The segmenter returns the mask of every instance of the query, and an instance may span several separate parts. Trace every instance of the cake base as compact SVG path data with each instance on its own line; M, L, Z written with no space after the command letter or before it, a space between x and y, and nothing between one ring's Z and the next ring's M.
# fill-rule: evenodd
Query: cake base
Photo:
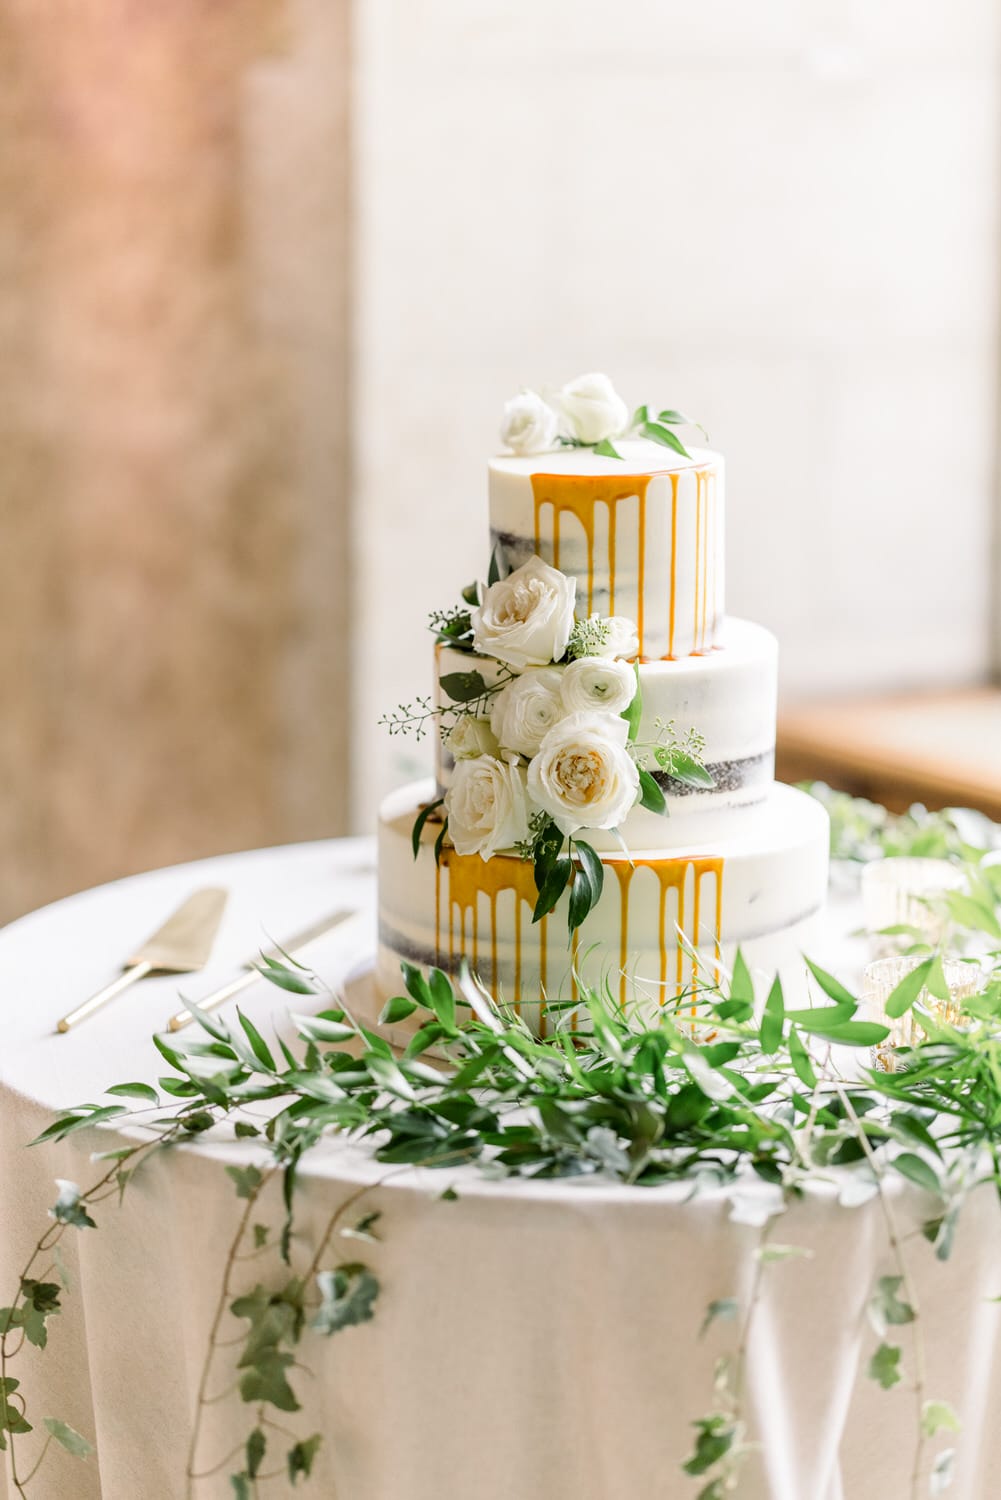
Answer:
M739 834L691 849L646 850L633 856L601 851L605 875L602 896L580 929L568 934L566 893L553 912L533 925L531 918L536 896L532 866L512 855L495 855L489 862L445 848L437 866L432 848L440 826L428 821L415 860L410 835L417 812L434 794L433 782L402 788L382 805L379 833L379 940L375 982L384 998L401 991L400 961L456 973L464 959L499 1005L510 1007L542 1035L569 1014L583 987L601 988L621 1005L648 1008L682 1004L695 987L722 977L740 947L748 964L795 987L802 979L801 953L826 896L829 832L826 811L808 795L778 784Z

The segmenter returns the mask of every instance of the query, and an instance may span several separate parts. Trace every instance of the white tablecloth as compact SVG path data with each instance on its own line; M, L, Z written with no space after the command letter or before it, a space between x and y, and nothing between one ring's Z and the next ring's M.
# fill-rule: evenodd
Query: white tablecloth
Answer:
M691 1450L691 1422L711 1409L713 1361L733 1342L732 1325L717 1324L700 1343L695 1336L710 1300L746 1294L759 1232L732 1222L723 1196L591 1182L493 1183L470 1171L400 1174L374 1188L363 1206L382 1211L378 1246L341 1245L337 1259L361 1248L383 1285L373 1322L306 1344L305 1410L290 1420L303 1435L322 1427L324 1440L308 1493L339 1500L682 1500L700 1487L677 1467ZM244 854L158 872L84 894L27 917L0 933L3 1024L0 1060L0 1303L10 1299L27 1252L44 1226L56 1176L90 1181L95 1137L25 1150L54 1112L126 1079L154 1080L162 1070L148 1039L176 1006L177 979L150 979L65 1038L52 1035L56 1019L111 976L116 962L198 884L226 884L232 895L209 969L182 986L195 997L224 982L267 935L279 939L345 902L363 914L310 949L312 961L333 982L371 948L374 875L369 841L343 841ZM43 1356L19 1355L16 1368L35 1414L60 1417L97 1441L97 1455L83 1463L55 1450L30 1489L36 1500L182 1500L187 1441L208 1328L240 1207L219 1160L243 1160L248 1148L200 1144L160 1159L130 1187L121 1209L105 1204L98 1229L67 1236L74 1284ZM739 1495L760 1500L905 1500L914 1429L913 1401L903 1387L885 1394L863 1378L873 1341L862 1311L876 1275L893 1271L876 1205L848 1211L820 1191L786 1213L774 1238L813 1254L768 1269L749 1356L750 1427L763 1452L749 1460ZM910 1245L930 1354L929 1393L954 1404L964 1420L953 1500L988 1500L1000 1492L1001 1438L993 1421L1001 1264L998 1210L986 1191L966 1208L953 1260L942 1268L919 1236ZM302 1236L356 1187L386 1174L361 1152L333 1143L309 1163L302 1190ZM236 1398L213 1405L199 1462L205 1469L250 1431L254 1414ZM261 1028L284 1014L285 996L261 983L240 1002ZM899 1205L906 1226L920 1223L929 1207L915 1189ZM226 1469L193 1490L199 1500L230 1495ZM273 1270L266 1258L240 1274L267 1277ZM223 1361L212 1384L219 1391L233 1376ZM454 1203L439 1197L449 1182L460 1192ZM261 1494L292 1493L280 1480Z

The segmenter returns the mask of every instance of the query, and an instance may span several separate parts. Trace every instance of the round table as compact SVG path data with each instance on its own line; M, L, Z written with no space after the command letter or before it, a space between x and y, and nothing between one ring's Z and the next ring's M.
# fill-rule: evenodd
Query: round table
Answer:
M380 1211L379 1242L361 1248L382 1286L374 1320L304 1345L303 1410L288 1419L298 1435L324 1432L312 1479L296 1490L334 1500L686 1500L700 1489L678 1466L692 1450L692 1422L712 1410L713 1363L733 1345L733 1326L720 1322L697 1337L709 1302L748 1294L760 1231L736 1220L726 1192L627 1188L610 1181L492 1182L472 1168L447 1173L383 1168L362 1150L333 1140L306 1159L298 1221L302 1246L341 1201L367 1186L358 1211ZM91 1180L90 1152L116 1144L114 1127L26 1150L57 1109L97 1098L113 1081L154 1081L164 1068L148 1037L176 1010L179 990L197 999L227 980L269 938L280 939L339 906L359 914L309 947L309 962L334 986L374 949L374 869L370 840L344 840L240 854L150 873L61 901L0 931L4 1037L0 1062L0 1301L7 1302L55 1197L54 1179ZM211 1138L160 1156L138 1173L120 1205L103 1204L97 1229L66 1235L71 1286L44 1353L19 1354L16 1368L33 1412L63 1419L96 1442L97 1454L83 1462L53 1447L30 1490L36 1500L200 1500L231 1495L227 1465L189 1488L185 1476L188 1440L208 1335L241 1205L222 1165L253 1161L253 1145ZM904 1500L914 1435L913 1402L902 1387L886 1394L864 1377L874 1341L863 1311L876 1277L893 1270L877 1205L841 1208L833 1191L816 1190L784 1214L772 1238L808 1252L766 1270L748 1358L749 1434L763 1446L748 1462L738 1495L753 1500ZM952 1500L983 1500L995 1492L1001 1442L987 1416L996 1394L1001 1235L995 1205L981 1192L965 1207L953 1259L943 1268L918 1235L910 1243L930 1355L929 1393L954 1404L964 1423ZM197 886L224 885L231 894L209 965L196 977L147 979L66 1036L55 1035L55 1021L114 975L117 964ZM253 1427L253 1412L235 1396L209 1406L197 1466L208 1471ZM283 1026L288 996L259 982L239 1002L262 1030ZM928 1201L908 1187L897 1206L905 1230L928 1217ZM238 1290L278 1274L268 1252L239 1269ZM844 948L845 912L834 915L821 961ZM233 1380L224 1349L213 1372L213 1395ZM283 1480L262 1487L261 1496L292 1493ZM335 1257L348 1260L359 1247L346 1240ZM233 1337L245 1326L230 1318L221 1333Z

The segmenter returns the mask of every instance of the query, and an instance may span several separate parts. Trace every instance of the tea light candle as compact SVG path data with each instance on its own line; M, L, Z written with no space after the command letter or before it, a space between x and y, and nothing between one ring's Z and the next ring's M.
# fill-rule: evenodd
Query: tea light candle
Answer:
M863 1018L886 1026L890 1030L887 1039L872 1049L873 1068L891 1073L897 1070L896 1049L916 1045L921 1036L920 1019L912 1007L900 1018L891 1018L886 1015L886 1003L896 987L923 959L919 956L896 955L877 959L865 966L862 977L861 997ZM943 1000L923 989L914 1004L923 1006L937 1021L957 1026L962 1020L962 1001L978 992L983 982L983 974L978 965L947 959L941 964L950 999Z
M874 861L864 867L862 875L862 895L865 923L870 933L877 935L877 948L892 954L901 944L893 936L879 937L881 929L904 924L918 929L922 937L932 945L941 942L947 922L941 911L935 909L935 899L963 884L963 872L947 860L911 857L893 857Z

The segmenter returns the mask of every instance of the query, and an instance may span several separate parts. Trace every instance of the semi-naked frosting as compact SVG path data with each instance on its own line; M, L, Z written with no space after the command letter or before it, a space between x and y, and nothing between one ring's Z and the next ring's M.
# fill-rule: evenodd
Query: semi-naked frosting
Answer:
M536 555L576 581L576 617L618 615L635 622L640 645L637 673L642 706L633 749L664 792L667 816L634 804L611 830L581 827L574 836L596 850L604 872L600 896L571 935L567 890L550 913L533 923L537 894L533 864L513 851L459 854L445 836L435 855L443 813L431 808L413 856L412 832L418 813L449 790L458 774L445 742L437 750L434 781L403 788L386 800L380 812L378 988L383 997L400 992L400 963L436 966L456 975L466 961L497 1000L512 1006L539 1032L587 1021L573 1009L582 987L601 986L622 1005L687 1007L694 988L723 976L739 946L750 966L791 986L802 985L801 951L826 894L829 832L826 813L813 798L774 782L777 644L767 629L723 616L723 460L713 452L694 448L687 460L646 439L615 439L619 459L578 448L493 459L488 467L492 542L511 569ZM470 672L480 674L484 691L473 715L488 719L498 683L510 681L513 670L490 656L439 644L434 661L435 701L447 727L458 706L441 681L459 673L460 713ZM659 767L649 747L671 736L699 732L712 787L684 785Z
M691 656L672 662L640 663L639 674L643 708L638 735L640 742L656 742L660 725L673 722L679 734L696 727L706 740L703 758L716 783L711 790L692 790L655 771L668 802L668 818L635 807L619 831L631 851L687 845L694 840L718 838L739 825L727 816L761 804L773 783L776 715L777 643L774 636L761 626L730 617L723 623L718 649L705 656ZM441 678L475 668L490 686L507 671L491 658L476 657L443 645L435 648L435 703L446 708L451 700L441 686ZM439 739L435 769L440 794L450 783L454 764L445 743ZM593 829L587 836L597 849L621 848L616 836Z
M392 794L381 810L379 840L380 902L378 977L383 994L398 993L400 960L456 972L463 956L496 998L512 1005L543 1032L548 1024L538 999L543 993L552 1008L575 1000L580 984L606 987L624 1005L634 1001L650 1006L673 1005L690 993L695 979L690 947L702 954L701 983L710 982L732 963L738 945L750 963L769 971L780 968L793 986L802 970L800 948L826 895L828 822L821 804L792 788L778 785L737 835L685 849L648 850L631 858L620 851L601 853L606 876L600 901L571 941L567 924L567 896L539 923L531 922L536 896L531 864L512 856L496 856L488 862L447 849L436 866L432 847L439 828L428 822L415 863L409 835L420 803L434 795L432 782Z
M577 448L539 455L496 458L489 465L489 506L492 537L514 568L535 553L576 579L579 614L626 615L637 622L642 658L670 660L712 650L724 612L724 465L720 454L694 447L688 460L646 439L618 440L619 461Z

